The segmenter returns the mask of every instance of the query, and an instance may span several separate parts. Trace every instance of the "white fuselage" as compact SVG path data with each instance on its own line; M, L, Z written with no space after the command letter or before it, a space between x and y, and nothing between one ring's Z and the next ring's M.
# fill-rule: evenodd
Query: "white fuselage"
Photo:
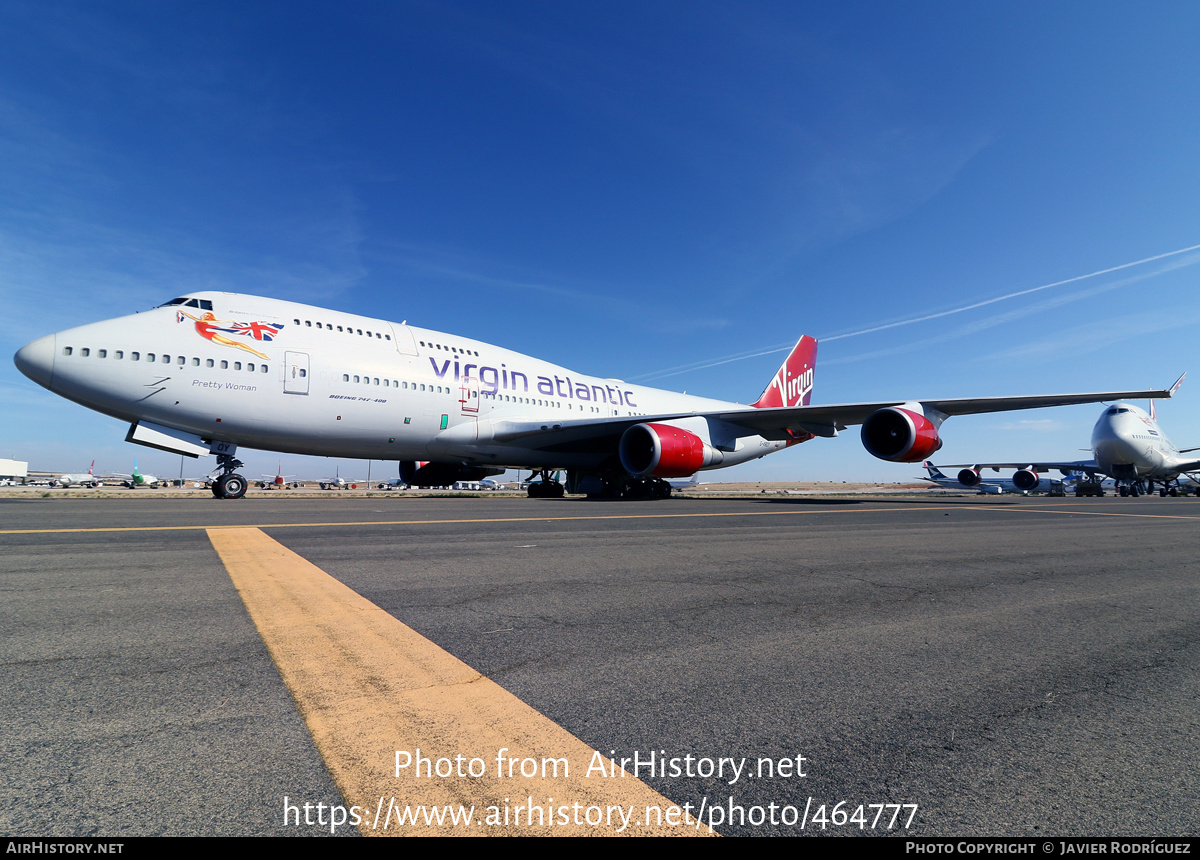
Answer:
M18 354L23 371L49 389L90 408L132 423L147 422L212 440L289 453L399 460L437 460L481 466L524 468L594 468L610 453L576 448L551 453L493 439L510 422L554 425L646 414L709 412L742 406L581 374L517 352L460 336L280 300L228 293L189 293L189 304L168 306L62 331L31 343ZM722 466L739 463L786 447L787 442L742 435L727 446ZM709 424L698 418L694 432L707 438ZM672 422L689 428L689 418Z
M82 474L65 474L60 476L57 481L58 485L64 487L76 486L95 487L102 486L102 483L90 473Z
M1095 462L1106 473L1119 479L1174 480L1180 473L1184 465L1194 463L1194 459L1181 455L1178 448L1163 434L1155 420L1143 410L1131 404L1122 402L1108 407L1094 426L1091 443Z

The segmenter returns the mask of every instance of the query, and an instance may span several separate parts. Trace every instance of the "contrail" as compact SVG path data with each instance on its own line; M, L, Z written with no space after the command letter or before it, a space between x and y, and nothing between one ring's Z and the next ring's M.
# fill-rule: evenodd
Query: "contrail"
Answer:
M907 325L939 318L975 309L1007 300L1110 273L1200 249L1200 245L1191 246L1093 272L1040 286L1019 291L949 310L877 326L849 333L824 338L822 342L827 342Z
M822 343L858 336L949 316L1031 294L1190 252L1200 250L1200 244L1194 245L1062 280L984 300L956 308L875 326L847 333L818 338ZM790 350L794 344L788 343L723 357L671 368L634 378L646 381L669 377L747 359Z

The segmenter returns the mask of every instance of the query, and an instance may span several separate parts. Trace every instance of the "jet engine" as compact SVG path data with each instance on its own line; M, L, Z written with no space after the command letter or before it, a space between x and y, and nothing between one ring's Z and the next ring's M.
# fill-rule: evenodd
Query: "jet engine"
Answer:
M1012 480L1015 487L1023 492L1027 492L1036 488L1040 481L1040 477L1036 471L1031 468L1027 469L1021 469L1014 473Z
M942 444L934 423L920 413L897 407L887 407L872 413L862 425L861 436L864 447L874 456L881 459L898 462L918 462L924 460L941 448Z
M980 473L976 469L964 468L958 472L957 479L959 483L966 487L977 487L981 481Z
M400 461L400 477L407 484L424 487L442 487L449 486L459 481L479 481L486 477L503 474L504 469L481 467L473 467L450 463Z
M650 475L661 478L688 477L701 468L721 463L723 456L721 452L713 448L692 432L666 424L649 423L630 426L622 435L618 448L620 461L625 470L635 477Z

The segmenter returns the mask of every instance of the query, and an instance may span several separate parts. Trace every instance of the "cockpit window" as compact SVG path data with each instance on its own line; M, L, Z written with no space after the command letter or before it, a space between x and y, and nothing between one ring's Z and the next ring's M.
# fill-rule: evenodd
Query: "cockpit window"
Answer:
M211 300L204 300L186 297L180 297L172 300L157 307L164 307L177 306L181 305L209 311L213 309Z

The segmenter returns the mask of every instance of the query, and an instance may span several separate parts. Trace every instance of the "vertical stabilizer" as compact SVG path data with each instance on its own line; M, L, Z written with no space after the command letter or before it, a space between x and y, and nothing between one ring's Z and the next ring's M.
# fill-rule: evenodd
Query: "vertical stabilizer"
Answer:
M805 334L797 343L757 401L751 405L756 408L790 407L809 405L812 393L817 349L817 340Z

